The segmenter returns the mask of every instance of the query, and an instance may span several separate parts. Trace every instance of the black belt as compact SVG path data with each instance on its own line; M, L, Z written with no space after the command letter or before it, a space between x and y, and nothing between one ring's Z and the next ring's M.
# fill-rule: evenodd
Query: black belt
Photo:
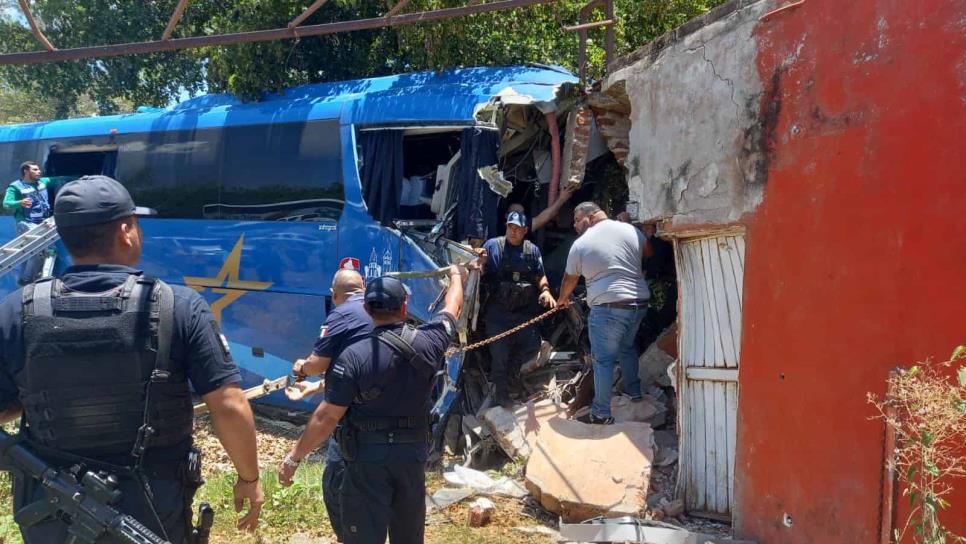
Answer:
M397 444L424 443L428 442L428 429L404 429L406 430L365 432L358 433L358 442L361 444Z
M595 306L611 308L626 309L636 309L646 307L650 304L648 299L638 299L636 300L603 303L595 305Z

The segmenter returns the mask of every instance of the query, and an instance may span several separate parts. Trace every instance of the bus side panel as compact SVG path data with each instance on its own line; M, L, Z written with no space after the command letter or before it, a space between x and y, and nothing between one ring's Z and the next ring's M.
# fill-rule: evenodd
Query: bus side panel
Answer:
M243 387L250 387L290 373L292 361L310 353L326 314L326 301L330 294L331 273L324 272L324 263L333 261L338 243L336 231L321 229L318 223L276 222L246 222L158 219L142 221L146 239L141 265L146 272L173 284L187 285L200 292L209 304L232 348L232 354L244 373ZM311 411L317 402L290 403L280 392L262 399L266 403Z

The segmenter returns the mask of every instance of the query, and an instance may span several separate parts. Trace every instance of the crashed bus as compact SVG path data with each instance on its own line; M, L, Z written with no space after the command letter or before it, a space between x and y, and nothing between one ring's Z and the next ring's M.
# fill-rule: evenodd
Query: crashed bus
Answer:
M141 221L146 238L141 266L147 274L196 289L206 298L243 373L243 386L251 387L289 375L294 360L307 354L331 305L330 288L333 273L340 267L356 267L367 279L398 271L425 272L473 257L461 240L499 235L495 204L513 186L496 167L485 182L478 172L485 167L526 163L534 191L549 182L551 166L547 130L534 122L575 104L576 78L564 69L542 66L462 69L301 86L248 103L226 94L199 96L165 109L140 108L137 113L0 127L0 166L7 182L19 178L18 165L25 160L37 161L54 184L90 174L110 175L125 184L138 204L156 209L159 215ZM407 281L412 291L410 314L419 321L429 318L445 287L440 278L424 277ZM435 411L444 413L454 402L462 355L452 356ZM278 390L257 401L288 410L312 410L320 399L292 402ZM477 281L467 291L468 309L461 323L463 341L473 324ZM15 274L0 276L0 293L16 290ZM14 237L13 218L3 217L0 238ZM60 271L68 264L59 258Z

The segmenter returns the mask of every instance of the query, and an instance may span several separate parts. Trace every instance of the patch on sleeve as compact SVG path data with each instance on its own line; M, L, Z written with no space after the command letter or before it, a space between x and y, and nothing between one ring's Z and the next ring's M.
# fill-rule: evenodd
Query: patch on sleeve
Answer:
M447 335L452 337L455 332L455 328L451 319L443 319L442 321L444 329Z
M329 328L328 325L322 325L320 329L320 333L319 338L321 339L326 337Z
M224 334L219 333L218 336L219 338L224 351L225 355L230 357L230 350L228 341Z
M341 362L336 362L332 368L331 367L331 372L336 376L340 377L344 377L345 373L345 367Z

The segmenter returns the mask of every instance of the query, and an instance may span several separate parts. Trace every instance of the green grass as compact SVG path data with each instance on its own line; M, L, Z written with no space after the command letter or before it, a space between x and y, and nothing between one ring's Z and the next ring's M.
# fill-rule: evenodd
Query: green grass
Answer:
M211 476L195 496L195 512L202 501L207 502L215 509L215 519L212 535L212 542L252 543L263 542L284 542L294 533L304 533L314 536L332 537L331 529L323 500L321 483L324 464L316 462L306 462L300 467L295 476L293 485L289 487L280 486L275 471L265 471L260 475L266 499L259 525L257 536L236 530L235 525L240 515L234 512L232 491L235 479L234 472Z

